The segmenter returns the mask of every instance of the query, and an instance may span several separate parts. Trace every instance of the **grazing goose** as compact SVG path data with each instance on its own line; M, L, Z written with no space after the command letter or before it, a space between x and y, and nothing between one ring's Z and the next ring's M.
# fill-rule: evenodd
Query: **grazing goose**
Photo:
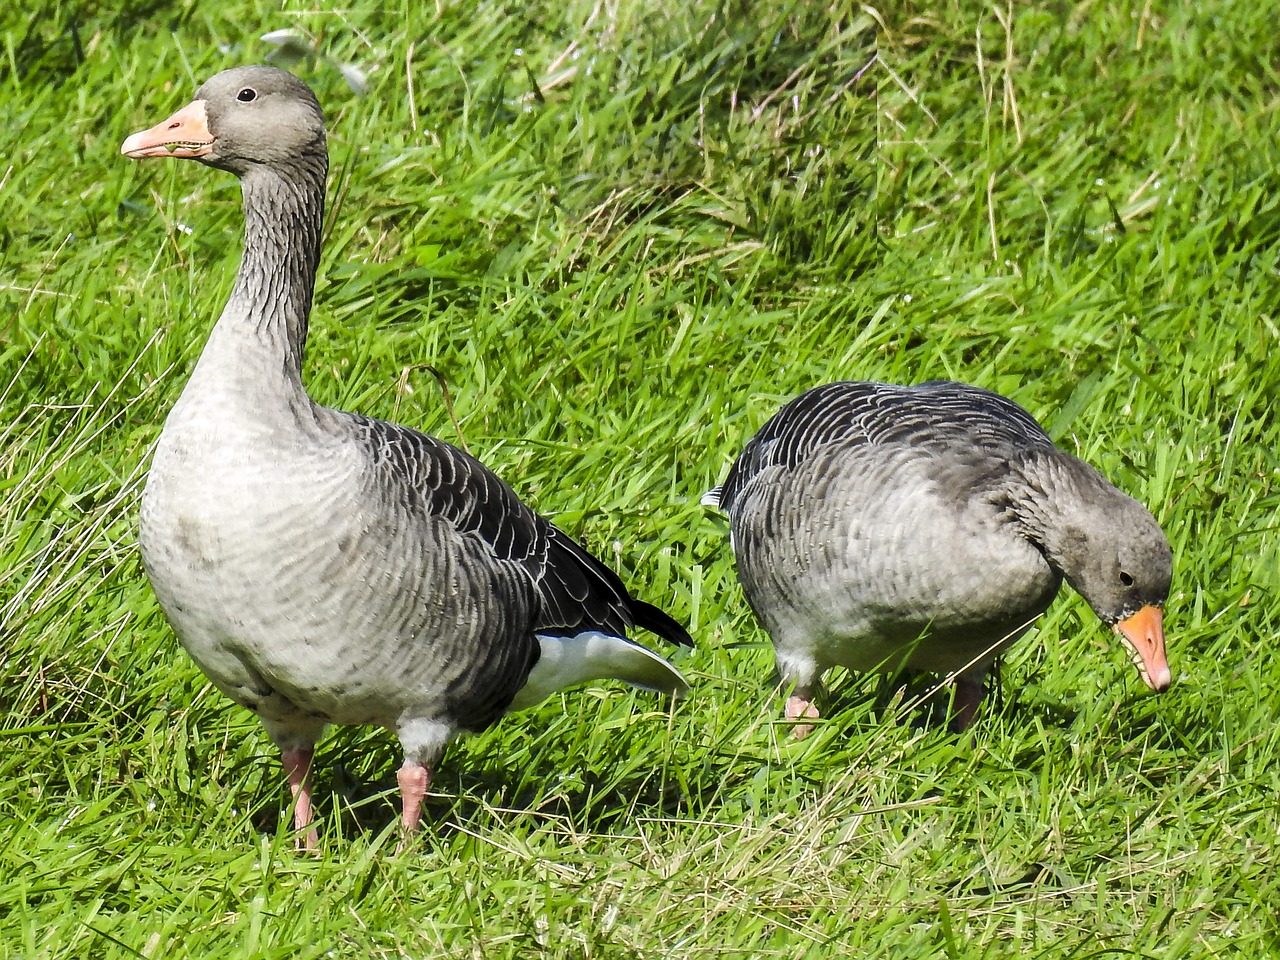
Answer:
M722 485L707 493L703 502L727 511L739 576L749 603L774 642L780 679L793 687L784 715L791 721L820 716L812 701L823 672L837 664L856 671L916 669L955 676L955 727L964 729L976 714L989 666L1052 602L1064 577L1126 642L1141 676L1157 692L1171 684L1164 646L1162 608L1170 587L1172 555L1163 532L1145 506L1116 489L1089 465L1059 450L1028 412L998 394L963 384L940 381L911 386L842 381L811 389L783 407L747 444ZM803 738L812 725L797 724L794 734Z
M256 65L223 71L200 87L194 101L157 126L130 136L120 148L125 156L192 158L240 177L246 242L232 293L159 439L142 502L140 541L145 568L164 612L184 648L223 694L257 714L280 749L292 792L300 845L314 846L308 776L315 743L328 723L379 725L396 732L406 757L398 775L404 829L415 830L433 766L458 731L483 731L511 709L529 706L566 685L609 677L673 695L686 691L685 680L668 662L625 637L637 625L679 645L692 642L684 629L659 609L632 597L613 571L520 501L512 489L481 463L451 445L411 429L318 405L304 391L301 369L319 250L327 161L323 114L310 88L282 69Z

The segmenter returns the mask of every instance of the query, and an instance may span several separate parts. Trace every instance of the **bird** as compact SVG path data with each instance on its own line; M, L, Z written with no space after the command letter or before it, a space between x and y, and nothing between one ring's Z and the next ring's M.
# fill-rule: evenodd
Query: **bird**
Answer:
M141 502L139 540L143 564L161 608L181 645L218 690L257 715L280 752L293 800L295 841L302 850L316 848L310 776L315 745L328 724L379 726L395 732L406 758L397 773L404 836L416 831L433 769L456 734L486 730L510 710L528 708L564 687L607 677L678 697L689 685L671 663L627 636L637 626L677 645L692 645L688 631L662 609L633 597L615 572L526 504L492 471L460 448L408 427L324 406L311 399L303 385L304 349L319 257L328 160L324 116L316 96L304 82L279 67L251 64L218 72L199 87L193 101L162 122L128 137L120 148L125 157L190 159L240 178L244 223L244 250L229 298L159 436Z
M1051 605L1064 578L1126 645L1143 681L1163 693L1172 681L1165 650L1163 610L1172 581L1172 552L1165 534L1145 505L1123 493L1087 463L1057 448L1030 413L1000 394L951 380L905 385L842 380L813 387L783 406L747 443L722 482L703 497L703 504L726 511L739 580L749 605L773 641L780 684L790 691L783 714L802 740L822 715L814 701L824 672L837 665L856 672L893 673L903 669L940 674L953 681L952 726L963 731L977 715L991 665Z

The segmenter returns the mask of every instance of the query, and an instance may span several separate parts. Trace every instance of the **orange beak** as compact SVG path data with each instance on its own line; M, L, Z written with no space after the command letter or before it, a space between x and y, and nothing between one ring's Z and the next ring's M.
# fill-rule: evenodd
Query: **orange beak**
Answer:
M196 100L181 109L164 121L149 129L131 135L121 145L121 154L136 159L156 157L195 158L209 154L212 150L213 138L208 129L204 100Z
M1135 614L1116 624L1114 629L1123 639L1130 650L1134 663L1146 684L1157 692L1164 692L1171 684L1171 672L1167 662L1162 622L1162 611L1157 606L1145 605Z

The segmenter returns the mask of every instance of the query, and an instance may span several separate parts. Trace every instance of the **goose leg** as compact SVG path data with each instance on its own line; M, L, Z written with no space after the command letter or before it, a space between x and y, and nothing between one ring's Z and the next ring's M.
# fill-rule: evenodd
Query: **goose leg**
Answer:
M984 695L984 686L983 679L960 676L954 682L953 710L952 727L958 733L964 731L975 718Z
M282 761L288 780L293 800L295 827L297 834L295 842L298 850L314 851L318 843L318 834L312 823L312 814L310 784L310 770L314 752L314 748L293 748L282 751Z
M794 721L802 719L817 719L821 716L813 701L813 694L797 690L786 700L785 717L788 721ZM813 724L799 723L792 727L791 736L797 740L802 740L810 734L814 728Z
M817 693L822 687L821 678L826 666L818 664L809 652L804 638L789 638L785 643L775 643L778 690L791 689L784 708L784 717L789 722L820 719L820 713L814 702ZM803 740L814 730L813 723L794 723L790 736L796 740Z
M397 778L402 796L402 827L406 836L411 835L417 831L420 821L421 807L429 786L431 771L428 765L421 762L407 759L398 771Z

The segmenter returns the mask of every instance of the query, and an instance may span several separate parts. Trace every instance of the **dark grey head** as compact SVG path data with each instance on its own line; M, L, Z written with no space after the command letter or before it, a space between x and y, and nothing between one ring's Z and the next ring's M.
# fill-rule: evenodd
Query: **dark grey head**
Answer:
M1172 573L1172 552L1163 531L1145 506L1110 486L1095 498L1077 503L1061 517L1061 526L1052 539L1052 561L1059 567L1065 578L1081 595L1104 623L1111 626L1135 614L1144 606L1162 607L1170 589Z
M1162 610L1169 593L1172 576L1172 553L1167 539L1154 517L1143 504L1119 491L1089 465L1061 453L1042 478L1046 503L1039 512L1043 525L1038 535L1046 556L1103 622L1123 636L1145 681L1156 690L1165 690L1171 680L1164 647Z
M314 160L325 155L324 115L316 98L307 85L286 71L266 64L233 68L219 73L201 85L192 102L156 126L127 138L120 152L134 158L157 157L191 158L242 176L257 166L287 164L301 160Z

